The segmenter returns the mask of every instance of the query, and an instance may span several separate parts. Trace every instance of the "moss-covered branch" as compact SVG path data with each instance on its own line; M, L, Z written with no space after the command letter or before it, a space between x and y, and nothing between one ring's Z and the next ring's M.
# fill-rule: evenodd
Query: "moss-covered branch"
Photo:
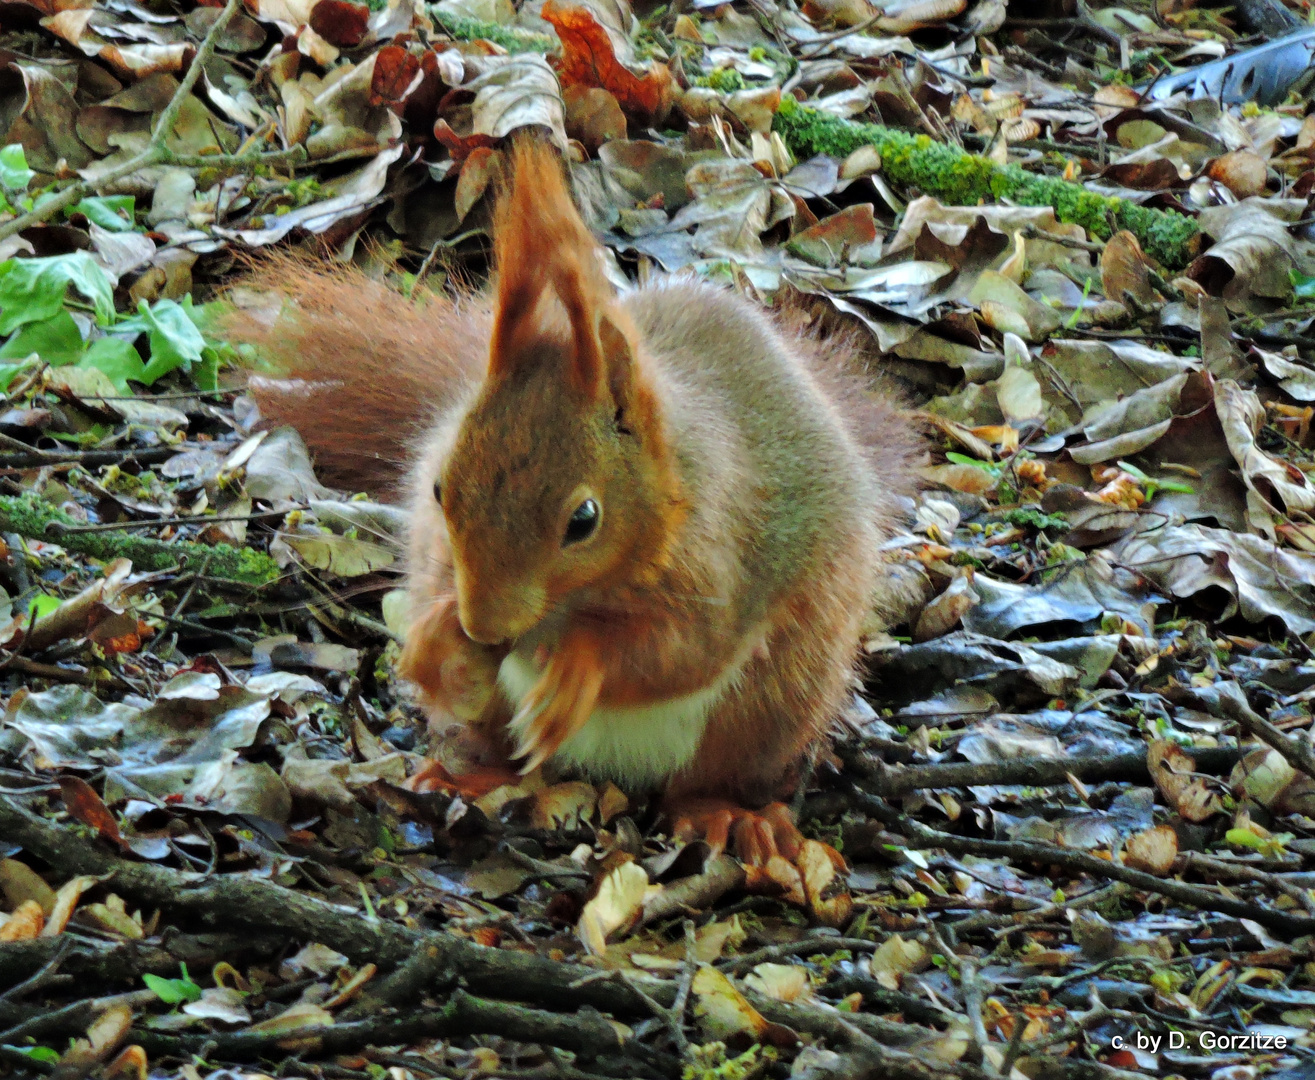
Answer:
M1001 165L922 135L846 120L803 106L787 95L783 98L773 125L792 152L801 158L823 153L843 158L863 145L873 144L882 156L882 173L897 184L913 186L948 203L971 206L989 198L1008 199L1019 205L1052 207L1060 221L1081 225L1091 234L1106 240L1111 234L1111 225L1134 232L1148 254L1170 269L1182 268L1196 256L1200 243L1200 232L1194 219L1175 212L1150 209L1131 202L1090 192L1079 184L1033 174L1016 165Z
M547 53L557 49L558 43L550 36L516 28L497 23L459 16L431 8L431 15L447 34L459 41L471 41L486 40L501 46L513 54L526 52Z
M205 566L207 576L249 586L267 585L280 576L279 566L269 556L244 547L238 548L225 544L212 545L182 541L169 543L119 532L73 532L81 523L60 509L30 493L17 496L0 496L0 530L58 545L68 550L104 561L127 557L138 570L162 570L182 566L199 572Z

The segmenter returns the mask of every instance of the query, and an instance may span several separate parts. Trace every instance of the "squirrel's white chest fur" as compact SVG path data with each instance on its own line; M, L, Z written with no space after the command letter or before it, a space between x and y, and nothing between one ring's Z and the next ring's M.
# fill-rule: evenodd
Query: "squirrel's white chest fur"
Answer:
M631 791L656 788L691 761L706 727L710 710L741 673L742 664L734 664L712 684L688 695L645 706L595 709L581 730L566 741L551 760L556 766L577 768L594 780L610 780ZM519 703L540 677L528 659L512 653L500 665L499 684L512 703ZM512 726L513 733L520 735L526 722Z

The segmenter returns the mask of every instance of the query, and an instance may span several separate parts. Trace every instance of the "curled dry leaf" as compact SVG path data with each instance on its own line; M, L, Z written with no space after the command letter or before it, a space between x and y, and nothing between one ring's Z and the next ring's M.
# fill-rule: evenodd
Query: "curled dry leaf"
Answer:
M1123 851L1125 864L1134 869L1160 876L1167 874L1171 868L1178 851L1177 834L1169 825L1160 825L1133 835L1125 843Z
M42 937L52 937L62 933L75 909L84 891L94 885L97 879L89 876L78 876L65 883L55 895L55 902L48 915L46 923L42 930Z
M1248 753L1234 768L1230 777L1230 785L1237 795L1277 813L1293 813L1310 814L1315 808L1315 780L1296 770L1278 751L1268 747L1260 747Z
M1231 304L1246 305L1256 298L1286 299L1291 290L1289 271L1293 265L1293 244L1288 225L1299 217L1301 212L1293 203L1304 207L1304 201L1253 197L1228 207L1215 208L1216 217L1203 217L1202 226L1216 236L1216 243L1187 267L1186 276L1198 282L1210 295L1222 297Z
M798 1040L794 1032L782 1025L771 1023L754 1008L726 975L711 966L704 964L699 967L691 984L695 998L694 1011L701 1031L710 1039L723 1040L736 1035L747 1035L757 1041L776 1046L793 1046Z
M1196 761L1178 745L1168 740L1153 740L1147 748L1147 767L1161 793L1172 808L1188 821L1202 822L1225 810L1220 793L1196 772Z
M803 966L767 963L758 965L744 979L744 985L749 990L771 999L784 1002L803 1001L813 995L808 971Z
M470 151L462 164L454 197L454 207L458 221L463 221L501 171L502 157L499 151L482 147L476 147Z
M313 30L332 45L338 48L354 48L362 43L367 33L370 11L366 5L353 3L348 0L318 0L310 12L309 24Z
M1265 421L1265 411L1256 392L1244 389L1231 379L1220 379L1215 383L1214 396L1216 411L1231 453L1239 465L1244 484L1271 508L1286 512L1315 510L1315 489L1302 471L1275 458L1261 449L1256 441Z
M972 589L972 577L966 574L955 578L943 592L926 605L919 617L913 632L914 641L926 641L944 634L955 627L967 612L980 603L980 595Z
M871 971L874 978L883 986L891 990L898 990L904 975L926 966L931 961L926 949L916 941L907 941L898 934L892 934L875 952L871 961Z
M875 25L881 30L889 34L900 34L919 29L939 26L961 14L967 6L967 0L887 0L879 5L882 13Z
M814 840L805 840L796 859L796 864L803 886L806 901L815 919L824 925L840 927L848 922L853 909L853 903L843 874L844 864L838 853L827 845Z
M1225 186L1239 199L1262 195L1267 187L1267 165L1256 153L1244 149L1232 151L1210 162L1206 170L1208 176Z
M61 1059L61 1064L71 1069L78 1069L85 1072L92 1065L107 1058L119 1045L127 1035L132 1025L133 1015L131 1007L122 1002L112 1005L97 1017L88 1028L85 1038L75 1040Z
M597 893L584 907L577 926L578 937L591 955L600 956L604 953L608 936L632 924L642 913L643 899L648 886L648 877L642 866L634 862L626 862L612 870L602 879Z
M45 919L40 904L33 900L28 900L19 906L0 926L0 942L8 942L30 940L37 938L44 927Z
M1156 302L1157 295L1149 279L1149 266L1135 235L1127 230L1121 230L1108 240L1101 255L1100 268L1102 286L1107 299L1121 303L1131 302L1143 308L1148 307Z
M375 54L368 100L371 107L400 105L419 87L424 78L421 61L399 45L386 45Z
M626 119L614 95L609 91L601 88L572 85L563 88L563 98L566 117L565 122L568 135L584 144L591 151L596 151L603 144L611 140L625 138L627 131Z
M661 122L670 111L675 96L675 86L667 66L652 62L643 76L637 75L618 60L607 31L589 8L581 6L562 6L547 0L541 11L542 17L554 25L562 44L562 56L557 66L563 84L598 87L612 93L622 110L647 123Z
M499 139L525 126L541 126L550 129L559 147L565 147L564 111L558 79L545 59L537 54L524 53L513 56L489 56L481 59L482 73L465 85L462 89L475 93L475 99L471 107L471 134Z
M246 1030L273 1035L290 1035L318 1028L333 1026L333 1016L323 1006L310 1002L298 1002L277 1015L253 1025Z
M13 859L0 860L0 892L13 910L30 900L36 901L47 916L53 909L56 902L56 893L39 875L24 863Z
M58 781L63 802L75 819L97 830L100 836L123 849L127 847L114 817L94 789L80 777L66 775L60 777Z

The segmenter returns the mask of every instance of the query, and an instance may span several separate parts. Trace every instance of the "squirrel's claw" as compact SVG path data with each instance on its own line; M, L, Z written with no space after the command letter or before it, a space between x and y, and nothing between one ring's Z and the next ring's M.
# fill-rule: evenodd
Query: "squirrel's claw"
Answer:
M526 759L519 772L525 775L537 768L556 753L567 740L585 725L597 702L603 679L601 666L591 651L563 648L549 660L539 680L522 701L510 726L521 734L513 757Z
M705 839L716 856L728 847L745 867L745 886L749 891L773 895L809 909L817 920L829 925L843 925L853 907L842 875L847 869L843 858L832 846L803 838L784 803L776 802L760 810L750 810L724 799L700 798L670 800L663 810L672 823L672 835L679 840Z

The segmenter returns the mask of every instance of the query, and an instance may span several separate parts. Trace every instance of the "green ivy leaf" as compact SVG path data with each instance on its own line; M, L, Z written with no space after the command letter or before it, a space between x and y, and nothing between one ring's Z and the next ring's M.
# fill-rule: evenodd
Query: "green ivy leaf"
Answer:
M35 610L35 618L40 619L49 615L59 608L62 602L58 597L43 593L38 593L31 597L28 605L27 612L30 616Z
M70 285L92 302L98 323L109 324L114 317L113 288L104 270L84 250L69 254L44 258L9 259L0 264L0 334L8 334L20 326L50 319L63 309L67 290Z
M15 143L0 148L0 183L6 190L18 192L25 191L35 172L27 166L24 149L21 144Z
M61 308L55 315L45 321L29 323L19 328L10 340L0 347L0 360L23 360L35 353L47 364L57 367L75 363L82 355L85 345L77 324L67 311Z
M191 980L185 964L181 964L182 977L177 979L168 979L148 973L143 975L143 980L147 987L166 1004L175 1005L199 1000L202 995L201 988Z
M1315 297L1315 275L1308 275L1292 268L1289 272L1289 276L1296 298L1310 298Z
M5 392L20 373L31 368L36 365L39 361L29 361L16 364L0 364L0 392Z
M126 396L133 393L127 379L145 383L145 365L133 344L124 338L113 336L106 336L92 343L78 366L86 368L94 368L105 374L113 384L117 393Z
M82 213L92 222L104 229L115 232L133 231L135 227L135 201L133 196L88 197L71 208L70 213Z
M138 381L149 385L165 374L178 368L190 370L193 364L201 362L206 344L190 313L190 297L184 306L172 300L161 300L150 306L144 300L140 302L138 315L121 321L115 329L143 332L149 335L151 357Z
M6 1048L15 1050L34 1060L52 1064L58 1063L60 1059L60 1054L52 1048L41 1046L26 1047L20 1046L9 1046Z

